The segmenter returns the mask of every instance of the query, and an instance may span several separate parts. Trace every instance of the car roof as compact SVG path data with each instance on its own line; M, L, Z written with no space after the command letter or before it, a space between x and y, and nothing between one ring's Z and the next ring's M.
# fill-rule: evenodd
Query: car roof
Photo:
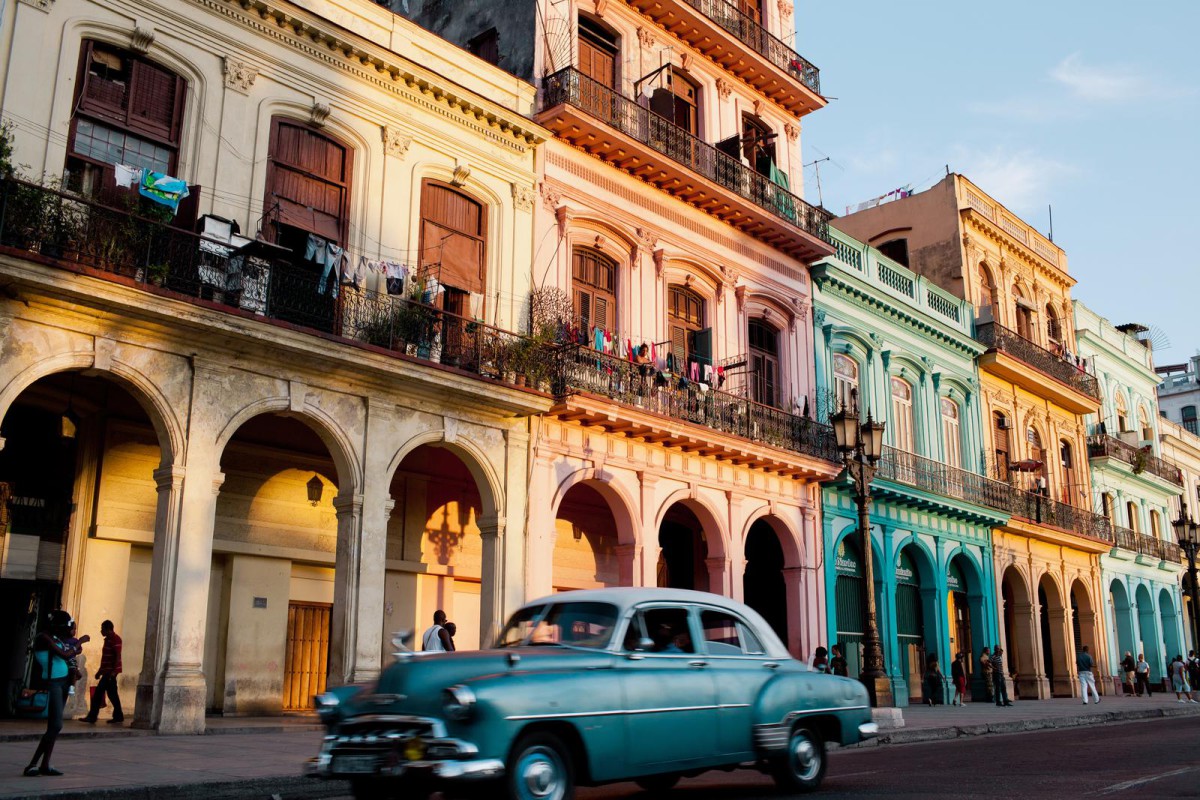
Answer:
M764 618L753 609L743 603L724 596L702 591L652 587L609 587L609 588L566 591L528 601L522 607L541 605L548 602L600 602L615 605L623 611L644 603L683 603L700 604L722 608L744 618L754 627L754 631L770 655L778 657L791 657L784 645Z

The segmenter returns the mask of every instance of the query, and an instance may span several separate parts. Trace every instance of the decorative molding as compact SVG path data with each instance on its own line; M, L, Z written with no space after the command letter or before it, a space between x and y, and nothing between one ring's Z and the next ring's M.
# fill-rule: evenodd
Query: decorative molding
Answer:
M572 218L571 210L565 205L561 205L554 209L555 217L559 228L560 236L564 236Z
M799 139L800 134L800 130L799 126L787 121L784 126L785 134L789 142L794 143Z
M471 168L467 162L458 162L453 172L450 182L454 187L461 187L465 185L471 173Z
M691 68L693 58L690 53L685 52L680 55L680 65L682 69L687 70Z
M156 33L153 28L144 28L136 25L131 36L131 47L136 53L144 54L148 52L155 39Z
M777 0L777 6L780 18L787 18L793 16L793 8L792 3L788 0Z
M553 187L543 180L539 186L539 191L542 198L543 204L547 210L553 212L562 205L562 193L557 189Z
M753 102L754 115L761 117L763 110L764 106L764 102L760 99L755 99Z
M650 228L636 228L637 247L644 249L648 252L652 252L656 247L658 242L658 238Z
M225 87L243 94L248 94L259 73L258 68L230 56L225 56L223 60L224 80Z
M734 291L738 312L744 312L746 303L746 285L740 285L735 287Z
M405 157L414 139L397 127L384 125L380 127L385 154L400 159Z
M326 123L331 113L331 109L329 105L315 100L310 110L310 116L309 123L317 127L323 127Z
M598 17L603 18L605 11L607 10L608 0L595 0L595 12Z
M522 184L514 183L511 186L514 205L518 210L529 212L533 212L536 190L531 186Z
M642 48L647 49L652 49L655 44L656 38L652 29L648 27L637 27L637 38Z
M733 88L731 83L722 77L717 77L715 84L718 94L721 101L727 101L731 95Z
M20 3L27 5L43 12L49 12L53 4L54 0L19 0Z
M665 251L661 248L653 250L652 255L655 267L656 278L661 278L662 276L665 262Z

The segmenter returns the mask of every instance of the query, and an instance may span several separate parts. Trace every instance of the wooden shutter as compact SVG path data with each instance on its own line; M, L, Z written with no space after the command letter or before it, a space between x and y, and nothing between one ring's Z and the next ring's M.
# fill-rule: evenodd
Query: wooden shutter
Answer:
M342 144L295 121L276 118L273 123L265 205L266 217L337 242L345 241L347 227L352 151Z
M169 71L145 62L138 61L133 63L133 79L130 89L129 122L131 127L174 141L177 137L178 114L177 109L182 89L182 81Z
M676 363L676 369L682 371L688 354L687 346L688 342L688 332L685 327L678 325L670 325L671 350L675 357Z
M615 60L612 54L606 52L584 38L579 39L579 68L581 73L604 86L611 88L615 87Z
M575 313L582 327L589 329L592 327L592 298L590 293L580 289L576 289L574 293L575 297Z
M421 213L422 220L421 237L422 266L435 265L434 274L440 274L441 283L469 292L483 293L485 289L486 224L482 204L463 193L437 182L427 181L422 186Z
M614 329L613 319L610 315L610 304L607 299L598 293L592 297L594 302L593 315L594 324L602 327L610 331Z

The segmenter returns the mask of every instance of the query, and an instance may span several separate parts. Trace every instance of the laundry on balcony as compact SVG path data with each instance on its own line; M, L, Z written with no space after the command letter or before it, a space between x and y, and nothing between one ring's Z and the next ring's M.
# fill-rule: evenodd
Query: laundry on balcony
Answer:
M173 213L178 210L179 202L189 194L189 189L186 181L151 170L143 170L138 186L139 194L155 202L168 207Z
M796 208L793 196L790 192L790 184L787 174L777 168L775 162L771 160L768 175L769 181L783 191L773 191L774 196L770 201L779 215L791 221L796 222Z

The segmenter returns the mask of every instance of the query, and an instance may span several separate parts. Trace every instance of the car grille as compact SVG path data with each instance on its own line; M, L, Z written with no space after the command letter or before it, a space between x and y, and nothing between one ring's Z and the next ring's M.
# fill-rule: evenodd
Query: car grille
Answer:
M789 731L786 725L777 723L755 725L753 733L755 745L759 750L771 752L786 749Z

